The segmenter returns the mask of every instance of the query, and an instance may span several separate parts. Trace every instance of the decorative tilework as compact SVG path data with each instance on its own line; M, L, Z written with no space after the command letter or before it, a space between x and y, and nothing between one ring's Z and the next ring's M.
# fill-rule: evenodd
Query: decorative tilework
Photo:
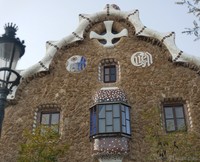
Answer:
M93 157L94 157L102 159L121 159L126 155L127 155L130 149L129 148L129 139L125 137L108 137L104 138L94 139L93 146L93 153L92 151Z
M102 89L96 93L93 99L94 99L94 103L109 102L127 102L127 100L124 92L121 90L117 88L115 89Z
M85 58L85 57L77 55L71 57L67 60L66 64L66 68L69 72L78 73L85 69L87 64L87 62Z

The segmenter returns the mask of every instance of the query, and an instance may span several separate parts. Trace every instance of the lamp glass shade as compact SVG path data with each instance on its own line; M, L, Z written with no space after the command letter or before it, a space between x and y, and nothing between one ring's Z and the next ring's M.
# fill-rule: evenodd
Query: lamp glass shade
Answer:
M14 42L10 41L12 42L0 42L0 69L5 68L12 69L10 70L15 70L16 68L17 63L20 57L20 55L22 52L21 46L18 43ZM15 80L16 80L17 76L13 73L7 70L2 70L4 71L0 71L0 72L1 87L5 85L3 84L7 82L11 82Z

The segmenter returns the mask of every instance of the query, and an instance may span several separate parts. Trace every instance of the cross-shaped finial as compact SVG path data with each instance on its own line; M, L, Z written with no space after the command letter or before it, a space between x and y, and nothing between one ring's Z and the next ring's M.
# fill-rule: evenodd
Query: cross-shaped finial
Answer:
M119 38L124 36L128 36L128 32L127 29L124 29L120 32L116 34L112 33L112 31L113 21L104 21L105 26L106 30L106 34L102 35L100 35L93 31L90 32L90 39L95 38L101 40L105 40L106 42L107 43L103 44L103 46L108 48L109 47L114 47L114 43L111 41L115 38Z

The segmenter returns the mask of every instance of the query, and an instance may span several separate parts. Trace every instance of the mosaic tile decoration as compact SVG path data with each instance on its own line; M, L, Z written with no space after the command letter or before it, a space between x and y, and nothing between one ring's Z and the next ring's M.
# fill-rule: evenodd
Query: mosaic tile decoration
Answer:
M87 64L87 62L85 58L85 57L77 55L71 57L67 60L66 65L66 69L70 72L74 73L78 73L85 69Z
M121 159L126 155L127 155L130 149L129 146L129 139L125 137L108 137L104 138L94 139L93 146L93 148L92 153L93 157L104 159L110 159L114 158Z
M127 104L127 100L124 92L121 90L117 88L115 89L102 89L98 91L95 95L93 99L94 101L94 103L109 102L126 102Z

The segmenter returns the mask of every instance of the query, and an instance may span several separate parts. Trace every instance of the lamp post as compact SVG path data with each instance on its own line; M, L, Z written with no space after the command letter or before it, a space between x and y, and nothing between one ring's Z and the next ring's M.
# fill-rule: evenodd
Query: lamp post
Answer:
M0 133L1 133L4 116L6 101L7 103L7 97L10 92L12 92L13 87L18 85L21 77L15 70L18 60L22 57L25 51L25 48L24 41L20 41L20 39L15 37L18 27L14 24L8 24L10 23L6 24L4 28L5 30L5 34L3 34L0 38Z

